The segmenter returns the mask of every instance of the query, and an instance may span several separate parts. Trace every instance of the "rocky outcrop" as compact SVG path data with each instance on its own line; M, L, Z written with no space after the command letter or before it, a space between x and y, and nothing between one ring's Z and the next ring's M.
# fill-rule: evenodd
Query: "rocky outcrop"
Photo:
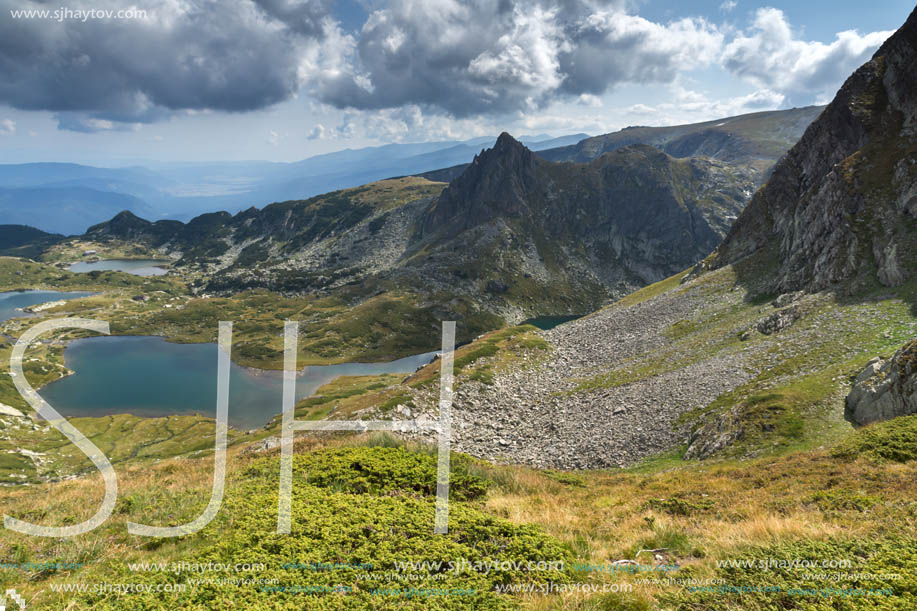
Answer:
M758 332L764 335L770 335L782 331L790 326L802 317L802 311L796 306L793 306L777 311L761 320L755 325Z
M847 281L866 284L874 277L886 285L899 285L907 279L913 255L914 196L917 191L917 149L915 145L917 102L917 11L875 54L846 81L836 97L777 166L767 184L756 193L723 242L705 265L714 268L733 263L775 244L780 261L770 288L776 292L797 289L821 290Z
M708 458L721 451L731 446L744 437L745 433L738 408L734 408L724 413L714 417L697 428L691 435L688 441L688 446L683 457L687 460Z
M526 201L538 185L535 154L505 132L500 135L493 148L478 154L464 172L451 182L424 217L422 227L425 234L440 232L445 226L454 234L500 216L517 217L525 213L528 208Z
M874 358L856 378L852 389L845 401L845 418L856 425L863 425L900 416L917 413L917 338L896 353L891 359Z

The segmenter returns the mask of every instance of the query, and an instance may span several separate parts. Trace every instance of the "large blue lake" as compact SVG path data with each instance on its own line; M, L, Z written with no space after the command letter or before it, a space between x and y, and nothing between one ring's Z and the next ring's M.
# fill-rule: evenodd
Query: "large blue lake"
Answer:
M76 374L50 383L38 392L65 417L106 415L116 413L129 413L141 416L157 416L194 413L215 417L218 348L216 344L172 344L159 337L103 337L76 340L70 343L65 352L66 365ZM282 372L261 372L231 364L228 423L240 429L259 428L282 410ZM297 381L297 400L310 396L321 386L342 375L370 375L388 373L411 373L432 359L435 351L385 363L357 363L305 367Z
M20 309L26 307L43 303L67 299L74 299L89 296L92 292L65 292L34 290L26 291L0 292L0 322L16 317L25 315Z
M94 271L121 271L135 275L142 276L153 276L166 274L167 270L159 266L168 263L168 261L155 259L108 259L91 262L78 262L73 264L68 267L68 271L80 273Z

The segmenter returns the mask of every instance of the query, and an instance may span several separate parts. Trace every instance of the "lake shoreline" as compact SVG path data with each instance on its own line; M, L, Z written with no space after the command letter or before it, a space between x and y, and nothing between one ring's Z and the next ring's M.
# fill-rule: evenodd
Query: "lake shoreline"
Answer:
M67 417L94 417L126 412L144 418L154 418L195 413L205 418L213 418L215 390L213 377L217 376L218 348L215 342L170 342L160 335L95 335L66 341L63 354L63 375L37 388L46 400ZM238 430L259 429L270 423L281 410L283 372L232 363L230 379L231 425ZM296 371L296 402L311 397L323 386L341 377L384 375L408 376L434 360L437 352L433 351L375 363L346 362L333 365L306 365ZM81 342L86 342L76 359L72 349ZM121 344L109 343L111 338L128 341ZM74 383L73 378L76 373L85 374ZM181 346L195 346L189 353Z

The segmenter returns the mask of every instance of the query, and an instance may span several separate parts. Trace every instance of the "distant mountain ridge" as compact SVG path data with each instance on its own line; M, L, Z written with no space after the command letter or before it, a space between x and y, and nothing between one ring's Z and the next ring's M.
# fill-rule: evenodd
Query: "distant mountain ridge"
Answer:
M64 239L62 235L47 233L29 226L19 225L5 225L0 225L0 256L13 256L29 258L37 257L46 248Z
M656 147L677 158L702 156L732 163L748 164L761 171L765 170L797 142L808 126L824 110L823 105L783 110L758 112L699 123L665 127L629 127L616 132L585 139L574 145L543 152L540 156L552 161L589 161L618 148L635 144L647 144Z
M203 213L225 210L234 213L253 206L262 207L270 203L295 200L398 176L415 175L446 183L457 177L492 138L474 138L469 140L387 145L318 155L295 163L250 162L161 164L150 167L101 168L62 163L0 164L0 189L91 189L79 210L63 210L54 216L30 214L29 209L67 200L67 192L21 191L0 203L0 212L10 222L21 223L57 233L76 234L111 217L116 211L105 203L123 197L121 208L146 218L188 220ZM677 158L703 156L721 160L756 172L759 185L775 161L793 144L820 109L812 108L756 113L685 126L632 128L591 138L586 134L574 134L557 138L541 135L520 140L546 160L585 162L620 147L633 144L650 144Z
M763 183L773 166L800 138L808 126L824 110L823 105L753 113L692 124L663 127L634 126L610 133L581 140L575 144L538 151L538 156L549 161L588 162L619 148L640 144L653 146L676 158L705 157L727 162L756 172L758 184ZM417 174L432 180L453 180L468 166L464 164Z
M83 186L55 186L53 187L30 187L10 188L0 187L0 213L5 223L34 226L39 225L42 230L54 233L67 234L74 233L74 227L80 232L100 218L109 218L114 214L126 209L141 215L155 216L155 210L144 201L132 195L101 190Z

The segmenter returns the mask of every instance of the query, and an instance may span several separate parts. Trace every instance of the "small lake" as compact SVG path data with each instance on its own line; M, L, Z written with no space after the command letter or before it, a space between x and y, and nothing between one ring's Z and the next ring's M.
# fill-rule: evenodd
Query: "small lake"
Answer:
M0 322L13 318L27 315L18 309L43 303L62 300L76 299L92 295L92 292L66 292L34 290L26 291L0 292Z
M139 276L155 276L167 274L167 270L159 266L169 263L169 260L153 259L109 259L90 262L78 262L73 264L68 267L68 271L80 273L95 271L120 271Z
M65 417L107 415L117 413L129 413L145 417L198 413L215 418L218 348L216 344L178 344L166 342L162 337L115 336L86 338L71 342L65 352L66 364L75 374L48 384L39 391L41 396ZM239 429L260 428L282 410L282 372L253 370L232 363L229 386L229 424ZM356 363L306 367L297 379L297 400L313 395L318 388L340 376L392 373L411 373L431 360L436 353L432 352L385 363Z

